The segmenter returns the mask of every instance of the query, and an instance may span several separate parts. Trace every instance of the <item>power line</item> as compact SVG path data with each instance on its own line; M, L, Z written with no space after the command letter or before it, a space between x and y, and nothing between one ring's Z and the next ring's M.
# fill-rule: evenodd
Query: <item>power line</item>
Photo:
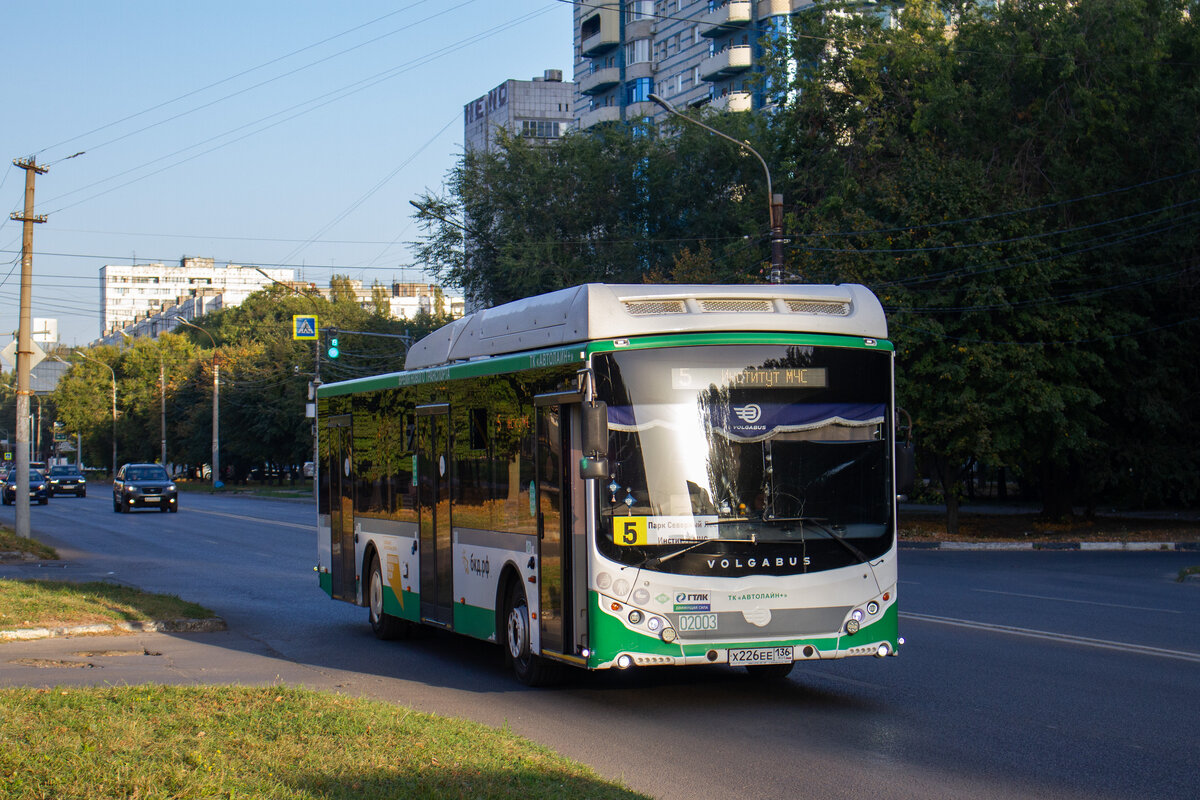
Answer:
M216 151L317 110L337 101L353 95L438 59L460 51L463 47L491 37L524 23L546 12L543 10L528 13L487 31L470 36L393 68L379 72L360 80L236 127L214 136L95 182L49 199L47 203L54 202L86 190L118 179L129 174L224 138L245 129L276 119L275 121L160 168L61 207L55 213L74 207Z
M135 113L43 148L37 154L70 143L147 114L285 60L301 53L363 29L429 1L419 0L411 4L346 30L216 81L166 101L161 102ZM373 43L412 26L417 23L406 26L303 66L215 101L191 108L183 113L108 141L89 146L89 150L94 150L212 105L294 73Z

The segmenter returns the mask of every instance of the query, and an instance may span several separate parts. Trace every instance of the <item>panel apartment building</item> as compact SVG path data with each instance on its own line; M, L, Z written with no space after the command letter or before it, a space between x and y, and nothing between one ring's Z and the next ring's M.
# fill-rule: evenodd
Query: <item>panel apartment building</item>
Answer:
M659 119L667 113L648 99L653 92L680 108L704 106L723 111L761 110L767 103L757 76L762 53L757 41L765 34L787 26L790 15L813 5L812 0L624 0L609 2L592 0L574 3L575 76L577 89L576 116L580 129L600 123L644 117Z
M220 297L219 308L239 305L251 294L276 281L287 283L295 280L295 271L291 269L264 269L267 278L255 268L232 265L216 267L212 258L183 257L178 266L159 263L139 265L106 265L100 268L100 336L114 332L167 307L185 302L193 298ZM200 314L216 309L205 307Z
M562 70L547 69L541 78L534 78L528 81L509 79L482 96L464 105L464 149L489 151L498 129L505 128L511 134L538 140L552 140L561 137L572 127L574 117L575 83L562 81Z

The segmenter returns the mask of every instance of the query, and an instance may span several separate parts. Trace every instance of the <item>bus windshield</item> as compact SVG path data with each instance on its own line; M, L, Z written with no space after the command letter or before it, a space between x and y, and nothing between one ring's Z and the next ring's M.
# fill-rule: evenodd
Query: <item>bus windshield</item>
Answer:
M610 479L601 487L599 547L605 555L627 564L678 573L702 572L703 563L754 563L756 572L777 573L810 571L872 560L892 546L890 438L890 352L836 347L764 345L720 345L622 351L594 358L597 394L608 403Z

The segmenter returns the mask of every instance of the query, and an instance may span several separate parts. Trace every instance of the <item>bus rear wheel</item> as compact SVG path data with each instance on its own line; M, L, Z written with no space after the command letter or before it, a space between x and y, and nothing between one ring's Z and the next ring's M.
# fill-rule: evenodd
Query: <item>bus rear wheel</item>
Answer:
M505 605L504 643L506 663L511 667L518 680L529 686L543 686L554 682L558 675L557 664L552 663L532 653L530 617L527 599L522 585L514 581L509 588Z
M369 621L373 632L377 638L384 640L403 638L408 633L409 627L406 621L385 613L383 599L385 586L383 581L381 565L377 555L373 555L369 575L367 593L367 601L369 616Z

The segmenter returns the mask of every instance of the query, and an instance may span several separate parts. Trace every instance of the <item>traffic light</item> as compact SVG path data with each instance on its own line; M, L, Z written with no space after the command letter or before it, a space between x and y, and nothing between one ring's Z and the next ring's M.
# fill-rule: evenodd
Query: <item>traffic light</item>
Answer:
M339 343L337 338L330 338L327 354L328 358L335 359L339 357Z

